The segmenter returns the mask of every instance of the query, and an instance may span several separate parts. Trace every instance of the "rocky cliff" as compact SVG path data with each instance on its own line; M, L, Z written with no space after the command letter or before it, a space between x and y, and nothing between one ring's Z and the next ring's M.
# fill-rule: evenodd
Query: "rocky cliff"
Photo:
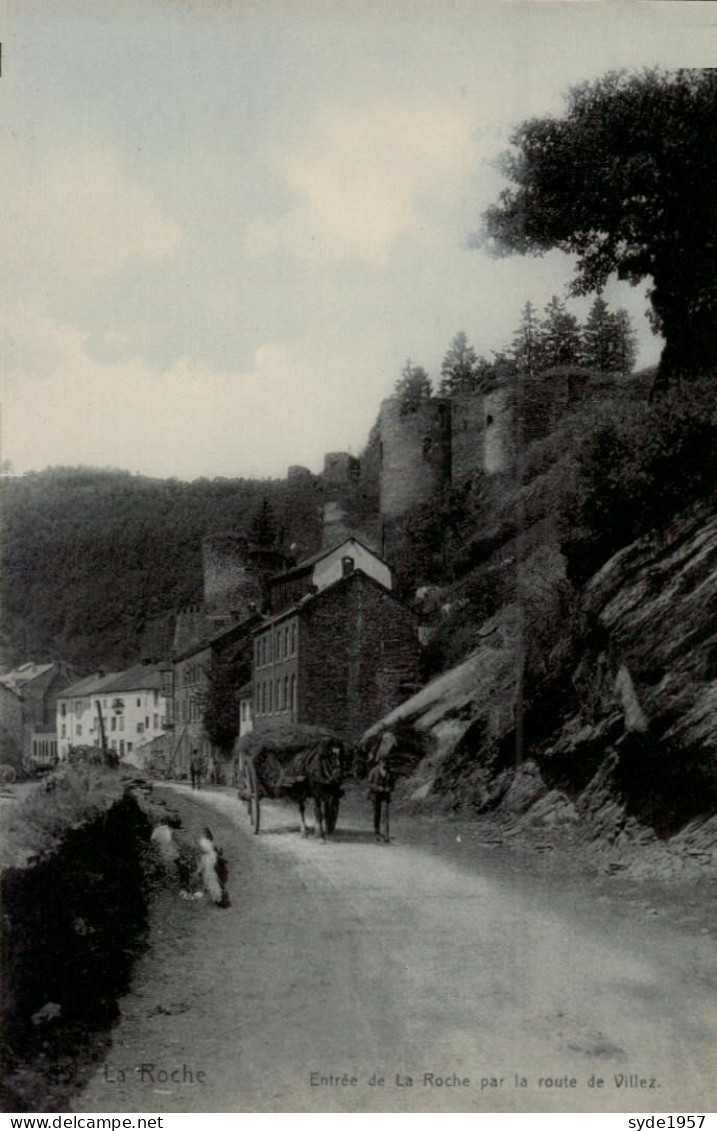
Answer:
M410 720L429 750L406 789L413 802L504 814L507 824L537 827L565 825L604 844L643 843L661 860L688 859L697 867L717 864L717 581L717 512L712 502L692 508L662 530L639 539L612 557L577 595L576 612L562 642L563 669L540 699L527 700L516 728L516 705L521 701L517 659L525 620L514 605L504 609L480 630L485 640L467 661L427 686L369 732L369 737L399 717Z

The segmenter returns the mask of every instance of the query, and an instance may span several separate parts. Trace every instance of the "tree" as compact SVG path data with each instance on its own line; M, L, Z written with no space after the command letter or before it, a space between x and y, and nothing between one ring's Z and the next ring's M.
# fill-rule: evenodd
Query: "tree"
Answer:
M214 653L207 674L207 690L204 702L203 719L204 728L213 745L226 755L231 752L239 730L238 675L233 665L229 660Z
M565 303L553 295L550 303L545 306L545 318L539 326L537 335L538 357L541 367L547 367L565 365L573 365L579 362L581 345L577 318L566 310Z
M583 363L588 367L601 373L612 373L626 376L633 370L635 358L635 335L630 322L629 316L623 308L612 314L605 302L599 295L592 306L582 333L581 356Z
M636 357L636 336L628 312L623 308L619 308L613 316L613 336L614 340L613 355L615 366L615 371L624 376L629 376L634 368Z
M428 402L432 394L432 385L428 374L422 367L413 365L409 358L401 371L401 376L397 381L394 388L394 396L399 400L401 415L407 415L416 412L422 403Z
M538 329L534 305L529 300L523 309L520 324L513 340L510 353L519 371L531 374L543 367L538 334Z
M268 499L264 498L255 513L248 530L248 536L251 542L260 547L270 547L274 545L276 540L277 524L274 512Z
M597 296L591 308L582 333L582 360L585 366L600 373L608 372L611 347L611 331L609 310L607 304L601 296Z
M717 182L717 73L713 70L683 70L671 73L652 70L640 74L612 73L595 82L581 85L570 91L565 117L534 119L521 124L512 137L513 150L504 156L504 171L515 187L506 188L484 215L484 234L474 239L498 254L542 254L556 247L578 258L571 293L584 294L601 290L611 274L635 284L649 278L653 326L666 337L658 374L662 384L681 376L693 377L717 365L717 211L714 207L714 187Z
M484 358L479 358L473 347L469 345L465 332L460 331L455 336L442 362L441 371L442 380L439 389L440 395L450 398L458 393L472 391L477 388L481 376L489 366Z

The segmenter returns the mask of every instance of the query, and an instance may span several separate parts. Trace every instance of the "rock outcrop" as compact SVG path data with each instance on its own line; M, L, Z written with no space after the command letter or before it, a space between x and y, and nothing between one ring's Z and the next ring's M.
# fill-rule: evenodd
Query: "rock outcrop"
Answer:
M501 610L485 628L495 630L466 662L438 678L372 729L374 735L400 717L410 721L431 749L406 787L411 800L476 811L497 810L511 828L572 828L581 839L595 839L614 850L627 844L642 846L657 873L675 875L717 865L715 813L717 806L717 514L713 505L700 504L676 519L669 527L643 537L613 556L588 582L581 595L580 625L565 655L571 657L554 697L556 727L547 741L535 708L527 703L522 727L516 727L520 619L514 606Z

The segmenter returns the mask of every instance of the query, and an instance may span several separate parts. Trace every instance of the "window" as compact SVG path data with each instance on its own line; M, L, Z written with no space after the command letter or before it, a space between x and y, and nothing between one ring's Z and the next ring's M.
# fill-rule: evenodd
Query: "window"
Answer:
M127 750L128 754L132 752L133 748L133 744L130 740L127 743Z
M65 702L62 702L61 707L61 717L66 717L66 706Z
M66 736L66 726L64 723L61 727L61 738L65 738Z
M82 708L82 702L81 700L77 700L75 704L75 709L76 713L77 713L81 712Z
M292 674L291 679L291 709L295 716L297 710L296 695L296 676Z
M267 637L268 661L271 665L273 652L272 638L272 634L268 632Z
M154 714L153 719L153 725L155 729L159 729L159 718L158 714Z
M115 716L111 716L111 729L112 731L116 730L117 722L117 720Z
M155 689L154 692L154 704L156 707L159 703L159 690Z
M119 719L119 724L118 729L121 731L125 730L124 729L124 716L120 716Z
M284 631L284 658L287 658L289 654L289 626L287 625Z
M139 735L140 734L144 733L144 727L142 723L140 722L139 721L136 725L136 731Z
M283 706L285 711L290 710L289 691L289 677L285 675L284 679L283 700Z
M136 703L136 704L138 708L141 707L142 703L141 702L141 698L137 698Z
M125 752L125 744L124 740L120 740L119 743L119 749L120 757L123 757Z
M277 713L283 708L283 704L280 699L281 684L281 680L277 678L275 688L275 697L276 709Z
M148 731L150 724L150 720L148 716L146 716L144 721L145 727Z
M82 736L82 728L81 724L78 724L76 730L77 736L80 737Z
M294 655L296 654L296 622L292 622L291 629L291 654Z
M264 681L261 686L261 713L264 714L266 713L266 685Z
M260 642L258 639L255 643L255 662L257 669L260 665Z

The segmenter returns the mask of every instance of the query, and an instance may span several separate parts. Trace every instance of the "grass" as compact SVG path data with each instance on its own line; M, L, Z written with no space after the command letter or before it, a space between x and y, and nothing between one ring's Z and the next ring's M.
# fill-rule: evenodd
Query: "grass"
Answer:
M59 769L49 776L19 804L11 809L0 851L0 867L22 867L33 859L43 857L55 851L67 832L93 820L110 809L123 797L126 783L122 775L116 771L92 766L68 766Z

